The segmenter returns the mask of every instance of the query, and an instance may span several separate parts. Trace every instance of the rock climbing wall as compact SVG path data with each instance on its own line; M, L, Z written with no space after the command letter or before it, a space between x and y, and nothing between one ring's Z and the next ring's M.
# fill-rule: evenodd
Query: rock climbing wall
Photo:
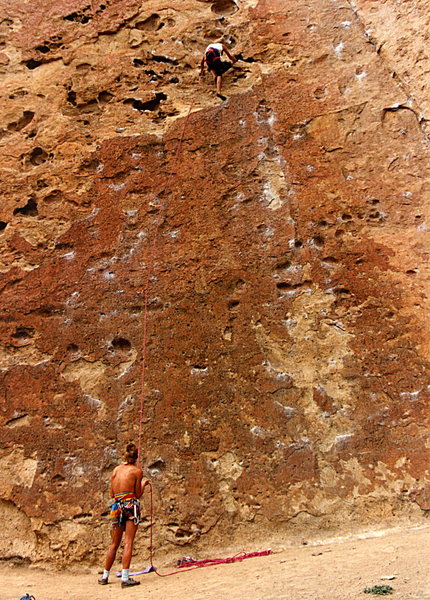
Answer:
M7 533L0 542L0 559L67 562L99 560L107 542L108 479L125 442L138 437L141 398L143 464L154 485L156 514L155 545L160 551L184 553L176 547L191 544L193 553L234 540L248 550L261 538L282 540L420 519L430 508L429 457L429 219L428 62L425 28L428 17L424 2L349 2L314 0L146 0L32 0L31 4L0 0L0 68L3 85L0 100L0 304L1 380L0 516ZM198 79L198 67L205 45L221 36L232 50L245 56L224 78L225 104L216 97L212 78ZM147 354L143 397L141 380L144 331L144 292L148 276ZM141 534L137 546L140 554L148 542Z

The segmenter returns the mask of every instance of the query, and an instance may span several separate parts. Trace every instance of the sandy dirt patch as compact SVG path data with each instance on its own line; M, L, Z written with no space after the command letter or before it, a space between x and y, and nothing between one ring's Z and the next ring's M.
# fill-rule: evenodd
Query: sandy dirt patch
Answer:
M312 544L289 548L266 557L252 558L242 562L200 569L161 579L154 573L140 576L141 585L131 589L121 589L119 581L115 578L108 586L101 587L97 583L97 569L83 574L78 573L43 571L36 568L5 566L0 566L0 600L18 600L27 592L34 595L37 600L117 600L125 597L135 600L146 597L161 600L184 598L188 600L244 600L366 600L381 597L363 593L365 587L388 584L394 588L393 599L410 600L421 600L430 599L430 527L421 527L414 529L378 533L376 537L341 539L317 545ZM160 573L170 571L172 566L159 564Z

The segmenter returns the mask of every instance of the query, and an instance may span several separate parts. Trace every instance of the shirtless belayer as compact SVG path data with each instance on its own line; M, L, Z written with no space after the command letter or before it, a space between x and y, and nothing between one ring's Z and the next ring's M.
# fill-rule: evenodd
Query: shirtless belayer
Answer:
M102 585L108 584L110 570L113 564L124 533L124 548L122 558L122 566L121 587L132 587L141 583L129 577L129 569L132 555L134 539L140 520L140 504L139 500L148 481L142 485L143 470L135 464L139 453L134 443L128 443L124 455L125 463L118 466L114 469L111 479L111 496L115 500L111 506L110 516L112 524L112 540L107 552L104 571L98 582Z

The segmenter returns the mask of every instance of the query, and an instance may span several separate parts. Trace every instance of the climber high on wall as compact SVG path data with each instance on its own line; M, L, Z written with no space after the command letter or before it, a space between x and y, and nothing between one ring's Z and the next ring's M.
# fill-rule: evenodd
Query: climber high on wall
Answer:
M205 69L205 65L207 66L208 70L212 74L216 84L217 96L223 101L227 99L224 95L221 94L222 82L222 77L225 72L231 68L238 58L231 54L225 45L221 42L208 44L201 61L200 68L200 76L203 76ZM222 55L225 53L231 62L222 60Z

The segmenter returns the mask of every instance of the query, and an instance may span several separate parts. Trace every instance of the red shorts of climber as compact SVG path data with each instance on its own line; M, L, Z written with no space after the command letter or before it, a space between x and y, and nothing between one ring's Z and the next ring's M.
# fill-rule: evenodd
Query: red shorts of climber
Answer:
M237 58L231 54L223 43L219 42L220 43L212 43L208 45L202 58L200 66L200 75L203 76L206 66L208 70L213 76L216 83L217 96L223 100L227 98L221 94L222 82L222 77L225 72L230 69L237 60ZM221 56L225 53L231 62L223 61Z

